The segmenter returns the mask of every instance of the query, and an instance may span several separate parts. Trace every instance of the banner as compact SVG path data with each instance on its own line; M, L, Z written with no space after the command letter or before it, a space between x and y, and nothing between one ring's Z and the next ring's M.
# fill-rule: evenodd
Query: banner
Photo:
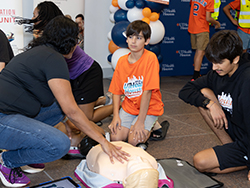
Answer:
M192 75L194 69L193 64L193 60L195 51L191 49L190 36L188 32L188 24L190 8L190 0L172 0L164 9L161 13L160 19L164 25L165 29L165 35L162 41L161 46L161 55L163 56L163 60L161 64L161 69L160 76ZM221 28L219 30L215 30L213 26L210 26L210 37L216 32L223 29L231 29L235 30L238 28L232 24L223 11L224 6L232 1L226 0L221 0L220 12L218 20L221 24ZM201 70L201 74L206 74L211 68L211 63L204 57L202 64Z
M0 1L0 29L9 37L13 36L10 43L12 48L15 55L23 51L23 28L19 25L15 23L15 19L14 17L23 15L22 10L22 0L17 0L19 1L14 0L10 0L6 1Z

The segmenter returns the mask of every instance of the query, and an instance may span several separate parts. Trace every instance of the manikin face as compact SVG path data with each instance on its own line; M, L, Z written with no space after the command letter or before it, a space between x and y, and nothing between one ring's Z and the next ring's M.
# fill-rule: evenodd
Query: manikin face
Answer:
M128 36L126 41L128 44L128 46L131 52L138 52L144 49L144 46L148 44L150 39L146 39L148 40L146 42L145 39L142 33L142 31L138 34L140 35L134 35L136 34Z
M79 31L79 32L83 31L84 26L84 22L81 17L77 17L75 21L78 25Z
M219 63L213 63L213 70L215 70L220 76L224 76L228 74L228 75L230 78L237 69L238 67L239 56L238 56L233 60L232 64L228 59L224 59Z

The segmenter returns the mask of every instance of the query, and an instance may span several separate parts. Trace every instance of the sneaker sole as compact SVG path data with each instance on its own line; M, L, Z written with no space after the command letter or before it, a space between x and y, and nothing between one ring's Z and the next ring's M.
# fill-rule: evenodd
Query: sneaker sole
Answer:
M19 183L15 183L13 184L7 181L1 171L0 173L0 178L3 184L7 187L22 187L27 185L31 182L29 180L29 182L25 184L26 183L20 184L22 183L17 184Z
M33 174L33 173L37 173L43 171L44 169L45 168L38 169L40 168L35 168L29 167L26 165L27 166L22 166L21 168L23 172Z

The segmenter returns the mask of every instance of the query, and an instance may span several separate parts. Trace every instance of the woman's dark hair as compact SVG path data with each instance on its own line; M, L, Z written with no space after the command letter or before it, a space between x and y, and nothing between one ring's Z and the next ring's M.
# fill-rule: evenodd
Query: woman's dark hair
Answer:
M205 51L205 55L208 60L213 63L220 63L223 59L227 59L232 63L234 59L238 56L241 56L243 52L243 44L241 39L235 30L222 30L217 32L211 37L211 38L209 43Z
M43 45L51 46L52 47L57 51L60 53L65 55L70 53L73 48L77 43L78 33L79 32L78 25L72 20L64 16L57 16L48 23L45 27L42 36L35 39L30 43L29 42L28 48L32 48L36 46Z
M141 20L136 20L129 24L126 30L126 35L127 37L131 35L140 35L138 34L142 31L145 41L149 38L150 38L151 34L151 30L149 25L145 22Z
M57 5L50 1L45 1L38 4L37 7L39 13L38 17L33 20L34 23L38 22L35 26L34 24L34 29L41 30L39 31L43 30L50 20L51 20L57 16L62 15L63 15L62 11L59 9Z

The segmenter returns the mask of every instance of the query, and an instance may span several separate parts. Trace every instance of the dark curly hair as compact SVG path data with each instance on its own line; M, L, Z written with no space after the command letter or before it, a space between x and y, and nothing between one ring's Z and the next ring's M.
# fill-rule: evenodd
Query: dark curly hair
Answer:
M57 5L50 1L45 1L38 4L37 7L39 13L38 17L33 20L32 22L34 23L38 22L35 26L34 24L34 29L40 30L40 31L44 30L45 26L47 25L49 21L56 17L56 16L63 15L62 11L59 9Z
M217 32L211 37L211 38L207 47L205 51L205 55L208 60L213 63L220 63L223 59L227 59L232 63L234 59L238 56L241 56L243 52L243 44L241 39L235 30L222 30Z
M78 27L76 23L70 19L64 16L57 16L48 23L45 27L42 36L35 39L29 43L28 48L29 49L33 48L33 47L41 45L45 45L53 47L54 49L60 53L65 55L70 53L71 51L77 43L78 33Z

